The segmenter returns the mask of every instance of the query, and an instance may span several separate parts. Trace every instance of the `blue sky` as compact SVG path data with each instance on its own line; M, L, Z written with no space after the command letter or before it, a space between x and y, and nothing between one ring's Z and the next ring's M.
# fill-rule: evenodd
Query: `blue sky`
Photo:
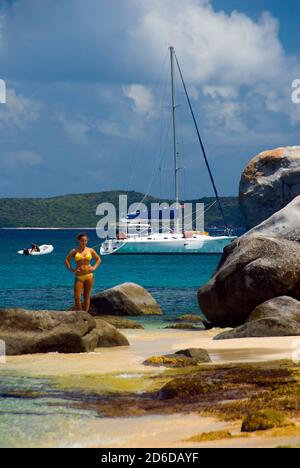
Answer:
M0 0L0 77L7 83L7 104L0 104L0 197L28 196L47 196L118 189L131 189L169 197L173 194L173 179L169 169L172 164L172 152L170 132L168 45L174 45L183 70L218 187L221 195L237 195L241 172L252 156L264 150L280 146L299 145L300 107L291 102L291 82L300 76L299 31L300 1L294 0L144 0ZM181 176L182 197L189 198L213 194L182 91L178 85L178 141L183 169ZM160 186L159 167L162 167L162 187Z

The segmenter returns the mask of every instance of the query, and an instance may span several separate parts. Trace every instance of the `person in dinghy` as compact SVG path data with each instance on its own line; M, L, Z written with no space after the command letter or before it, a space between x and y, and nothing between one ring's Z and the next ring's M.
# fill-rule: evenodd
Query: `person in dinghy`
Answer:
M90 298L92 289L94 282L94 273L101 263L101 259L94 249L88 247L88 237L86 233L81 233L77 236L78 246L76 249L71 250L65 260L65 264L69 271L75 274L74 296L75 304L75 310L81 311L79 310L89 311L90 305ZM71 263L73 259L76 264L76 268L74 269ZM92 260L95 260L94 266L90 264ZM83 294L84 299L83 303L80 301Z
M23 251L23 255L28 256L35 252L38 253L40 253L40 249L39 246L33 243L31 245L31 249L27 248L26 247Z

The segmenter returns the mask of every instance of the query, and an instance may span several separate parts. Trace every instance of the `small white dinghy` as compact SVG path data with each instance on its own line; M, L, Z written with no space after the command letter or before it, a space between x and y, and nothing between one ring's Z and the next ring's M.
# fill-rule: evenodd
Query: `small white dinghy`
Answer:
M25 249L25 251L23 250L18 251L18 254L21 255L39 256L44 255L51 254L54 250L54 249L53 245L43 245L39 246L40 251L38 253L37 251L31 252L29 248L27 251L28 252L27 254Z

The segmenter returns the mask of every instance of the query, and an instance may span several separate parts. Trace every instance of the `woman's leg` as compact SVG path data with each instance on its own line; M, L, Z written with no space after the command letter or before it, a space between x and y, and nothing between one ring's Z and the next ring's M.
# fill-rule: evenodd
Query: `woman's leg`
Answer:
M90 300L91 292L94 282L94 278L92 275L91 278L87 279L84 284L84 295L83 310L88 312L90 308Z
M84 283L83 282L76 279L75 282L74 291L75 309L77 311L81 311L82 309L81 297L83 292L84 287Z

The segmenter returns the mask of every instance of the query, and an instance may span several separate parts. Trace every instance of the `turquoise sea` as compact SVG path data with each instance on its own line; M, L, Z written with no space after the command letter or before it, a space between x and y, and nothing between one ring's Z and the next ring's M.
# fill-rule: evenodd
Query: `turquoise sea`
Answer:
M8 230L2 229L0 233L1 254L0 259L0 307L19 307L37 310L41 309L64 310L72 304L73 288L73 275L64 267L64 259L68 252L77 245L75 239L77 231L71 230ZM165 313L164 320L168 321L181 314L194 312L199 313L196 294L198 288L208 280L216 267L220 257L219 255L168 255L158 256L154 255L136 256L104 256L102 265L96 274L94 292L109 288L128 281L137 283L148 289L159 302ZM17 255L17 251L31 245L31 241L37 244L54 244L55 250L53 254L39 257L26 257ZM162 326L162 318L147 318L145 325L152 326ZM89 234L91 247L99 245L100 241L97 237L95 231L91 230Z

